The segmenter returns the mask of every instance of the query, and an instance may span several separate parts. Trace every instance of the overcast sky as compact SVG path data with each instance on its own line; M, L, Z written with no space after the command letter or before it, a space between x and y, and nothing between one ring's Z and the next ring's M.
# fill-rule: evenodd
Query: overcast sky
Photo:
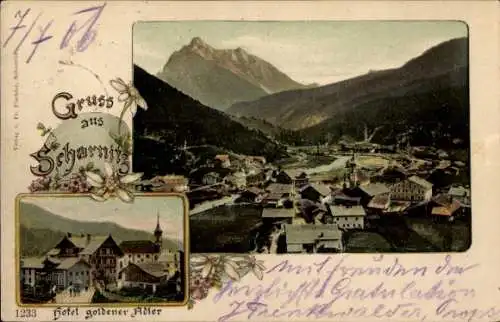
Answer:
M133 35L134 49L134 62L151 73L156 74L163 66L174 51L189 43L192 38L198 36L213 47L220 49L232 49L240 47L272 64L295 80L304 83L313 83L326 84L363 74L369 71L398 67L436 44L454 38L467 36L467 26L459 22L451 22L365 21L361 22L353 21L344 22L336 21L288 22L239 22L192 21L188 22L141 22L134 25Z
M152 233L156 226L157 216L159 212L160 220L160 224L163 231L163 237L177 240L183 244L183 226L184 222L183 211L183 203L181 198L175 197L136 197L133 203L126 203L117 198L110 199L104 202L98 202L88 197L62 198L47 198L25 197L22 201L39 206L57 215L67 218L81 221L102 222L106 221L115 223L126 228L141 230Z

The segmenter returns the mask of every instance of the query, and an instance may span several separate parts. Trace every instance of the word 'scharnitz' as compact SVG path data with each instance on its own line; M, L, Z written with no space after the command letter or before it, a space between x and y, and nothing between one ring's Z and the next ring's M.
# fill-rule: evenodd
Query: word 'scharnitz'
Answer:
M13 51L16 55L23 46L28 38L30 38L32 49L25 62L30 63L40 44L47 43L50 39L55 39L54 35L50 32L54 19L47 19L43 22L39 21L42 16L42 11L35 15L31 11L31 7L23 11L18 9L13 18L17 19L17 23L8 29L12 30L3 45L4 49L9 44L16 34L18 34L19 40ZM84 52L95 39L97 34L96 24L101 15L106 3L101 5L81 10L74 13L75 19L67 29L60 39L59 49L63 49L74 43L77 52Z

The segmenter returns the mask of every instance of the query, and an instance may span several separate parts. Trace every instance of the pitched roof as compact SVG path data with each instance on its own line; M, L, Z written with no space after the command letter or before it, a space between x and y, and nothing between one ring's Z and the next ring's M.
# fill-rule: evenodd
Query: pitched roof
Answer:
M47 252L48 257L49 256L55 256L59 255L61 250L57 248L54 248L50 250Z
M130 253L134 254L143 253L157 253L158 249L152 241L148 240L133 240L129 241L125 241L120 244L120 247L124 253Z
M323 206L324 207L321 203L318 203L308 199L300 199L298 202L298 207L302 212L306 212L307 210L316 211L319 207L321 210Z
M156 263L150 263L134 264L137 266L143 271L150 275L155 277L159 277L168 276L169 272L168 269L168 263L162 262L158 262Z
M46 263L44 262L49 262L53 264L58 265L60 264L62 260L56 257L47 256L44 260L43 262Z
M443 206L433 207L432 212L433 215L444 216L451 216L460 208L461 204L458 200L453 200L453 202L447 206Z
M78 263L82 262L83 263L88 266L90 266L86 261L77 257L70 257L68 258L64 258L61 262L57 267L57 269L62 269L66 270L71 268Z
M43 261L44 263L45 258L41 257L27 257L25 258L21 258L21 268L27 268L38 269L42 269L44 266Z
M352 197L347 195L343 193L341 193L334 196L334 200L343 200L348 201L355 202L359 203L361 199L361 197Z
M324 196L327 196L331 194L332 192L331 186L325 184L317 183L311 183L310 186Z
M279 208L264 208L262 213L262 217L265 218L292 218L294 217L294 213L293 209Z
M85 255L90 255L94 253L110 236L91 236L91 239L88 245L82 250L80 254Z
M424 179L417 176L411 176L408 180L425 188L428 189L432 188L433 184Z
M341 206L333 206L331 207L332 215L335 216L364 216L367 214L366 213L362 206L343 207Z
M454 201L453 196L446 194L440 193L442 194L438 194L432 198L432 201L437 204L441 206L445 206L449 205Z
M287 244L309 244L317 242L321 240L341 240L342 234L337 225L333 224L325 224L321 225L307 224L301 225L285 224L285 228L286 240Z
M404 211L410 207L411 203L412 202L406 201L391 201L391 202L388 209L385 211L388 213L400 213Z
M390 196L387 194L380 194L382 195L377 195L372 198L368 204L367 207L377 209L384 209L388 207L389 207L390 201Z
M374 196L390 192L390 190L385 184L379 183L371 183L369 184L364 186L360 186L359 189L366 193L366 194L370 196Z
M290 184L286 184L272 183L265 189L271 193L275 194L282 193L280 194L286 193L290 193L292 188L292 185Z
M262 190L256 187L251 187L247 188L244 192L253 193L251 194L259 195L263 192Z
M81 248L85 248L87 244L87 237L85 236L73 236L68 238L76 247Z
M283 198L285 198L287 197L287 193L269 193L265 195L264 200L277 201Z

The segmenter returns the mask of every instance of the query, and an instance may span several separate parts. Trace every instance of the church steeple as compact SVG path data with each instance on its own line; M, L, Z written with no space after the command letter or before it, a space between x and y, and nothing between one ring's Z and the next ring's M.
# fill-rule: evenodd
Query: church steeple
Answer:
M347 161L345 166L346 170L344 174L344 185L343 183L344 188L349 188L351 189L356 187L358 183L357 173L356 154L354 150L352 152L352 157Z
M159 245L161 248L162 240L162 234L163 232L160 226L159 219L159 211L157 214L157 223L156 227L154 231L155 240L155 244Z

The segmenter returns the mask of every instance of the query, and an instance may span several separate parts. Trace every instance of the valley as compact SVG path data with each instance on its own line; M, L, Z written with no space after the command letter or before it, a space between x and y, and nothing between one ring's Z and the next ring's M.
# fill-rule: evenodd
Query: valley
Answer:
M304 85L294 81L269 63L241 49L216 49L199 38L193 38L189 44L174 52L158 75L154 76L138 66L134 66L134 84L150 107L147 111L139 110L134 118L134 172L144 172L146 180L140 185L141 191L183 192L187 194L190 204L190 232L192 252L273 253L363 252L409 252L464 251L469 247L471 214L470 195L468 58L468 38L455 38L436 45L397 68L379 70L331 84Z

